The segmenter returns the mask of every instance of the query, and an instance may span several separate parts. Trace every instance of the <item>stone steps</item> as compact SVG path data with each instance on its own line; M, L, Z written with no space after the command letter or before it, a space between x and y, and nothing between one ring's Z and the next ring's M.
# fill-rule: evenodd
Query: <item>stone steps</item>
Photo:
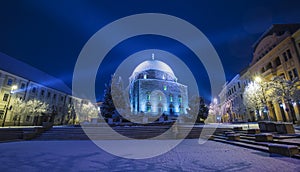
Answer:
M292 138L295 140L285 140L280 137L275 137L281 139L274 139L271 141L266 141L264 142L260 141L256 141L255 136L254 134L245 134L245 132L242 132L236 131L236 134L240 134L240 139L238 140L229 140L229 139L226 135L227 132L221 133L216 133L213 140L219 142L230 144L247 148L253 149L270 153L278 153L285 156L290 156L294 158L299 158L300 160L300 140L297 135L284 137L288 139ZM298 147L298 153L296 154L290 153L296 151L290 151L291 148L295 148L295 146ZM274 147L275 144L275 149Z

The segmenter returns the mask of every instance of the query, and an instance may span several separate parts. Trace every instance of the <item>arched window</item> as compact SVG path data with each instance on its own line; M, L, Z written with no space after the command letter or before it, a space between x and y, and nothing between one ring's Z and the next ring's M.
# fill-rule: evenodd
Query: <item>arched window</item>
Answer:
M178 99L179 103L182 103L182 96L180 95L179 94Z
M148 102L146 104L146 110L147 112L151 112L151 104L152 103Z
M171 102L173 102L173 95L171 94L169 95L170 101Z
M151 96L150 92L147 92L146 95L147 96L146 99L148 101L150 101L151 97Z

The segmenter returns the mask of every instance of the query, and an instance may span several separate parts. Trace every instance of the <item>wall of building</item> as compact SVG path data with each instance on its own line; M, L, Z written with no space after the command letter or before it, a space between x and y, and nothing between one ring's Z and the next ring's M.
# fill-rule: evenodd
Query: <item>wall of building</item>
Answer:
M0 123L2 124L6 112L5 125L41 125L42 122L49 121L51 120L56 124L63 124L67 121L74 116L74 111L71 110L75 103L80 104L82 100L74 97L65 93L52 88L50 88L40 84L10 73L2 70L0 70ZM14 109L14 105L17 99L25 101L34 100L34 99L39 100L48 104L49 108L48 112L44 114L17 114ZM12 92L11 91L13 86L18 88ZM54 117L53 119L50 117Z

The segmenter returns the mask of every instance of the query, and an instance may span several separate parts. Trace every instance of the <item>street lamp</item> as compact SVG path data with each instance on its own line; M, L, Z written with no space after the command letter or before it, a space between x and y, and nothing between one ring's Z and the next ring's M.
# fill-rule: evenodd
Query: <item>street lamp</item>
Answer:
M261 89L263 96L263 103L265 107L264 108L264 112L268 113L267 114L268 121L270 121L269 112L267 105L267 99L266 101L265 91L261 83L262 82L262 78L258 76L257 75L254 79L259 85Z
M13 92L14 94L14 90L16 90L18 88L17 85L13 85L11 88L11 89L8 101L4 115L4 117L2 123L2 127L4 127L5 123L8 110L10 106L10 102Z

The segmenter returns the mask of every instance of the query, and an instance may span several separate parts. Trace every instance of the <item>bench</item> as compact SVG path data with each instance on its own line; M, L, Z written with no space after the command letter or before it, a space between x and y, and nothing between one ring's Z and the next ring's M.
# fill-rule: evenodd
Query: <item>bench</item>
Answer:
M236 131L242 131L243 129L243 127L233 127L233 130Z
M227 137L228 140L236 141L240 140L240 134L228 134Z
M295 130L293 124L289 123L279 123L277 124L276 125L276 130L278 133L285 134L295 134Z
M255 137L255 141L262 142L266 142L273 141L273 135L269 133L263 133L261 134L256 134Z
M275 144L270 144L268 145L269 149L269 152L272 153L279 154L281 155L290 157L296 154L298 154L299 150L298 151L298 146L292 145Z
M260 133L260 129L248 129L247 132L247 134L259 134Z

